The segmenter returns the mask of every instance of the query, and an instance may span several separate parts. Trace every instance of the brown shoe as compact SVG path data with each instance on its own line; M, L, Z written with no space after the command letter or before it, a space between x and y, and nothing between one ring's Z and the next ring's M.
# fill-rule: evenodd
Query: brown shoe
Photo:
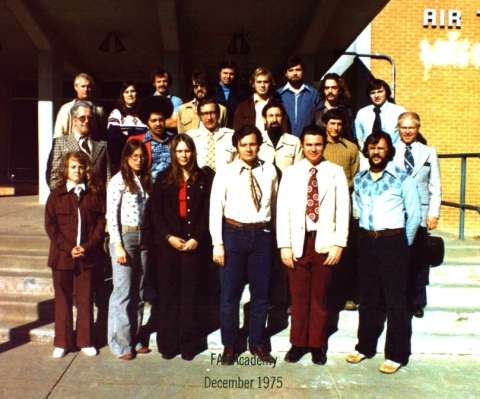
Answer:
M127 360L125 361L133 360L134 358L134 354L132 352L128 352L130 353L127 353L123 355L118 357L121 360Z
M252 355L256 356L262 360L263 362L270 363L275 363L275 359L271 356L270 352L264 347L266 346L260 346L250 345L249 349Z
M221 359L221 364L224 365L233 365L237 358L238 358L238 354L235 350L233 346L225 346L224 349Z
M147 348L149 347L144 346L142 347L137 350L136 351L137 354L147 354L151 352L151 349Z

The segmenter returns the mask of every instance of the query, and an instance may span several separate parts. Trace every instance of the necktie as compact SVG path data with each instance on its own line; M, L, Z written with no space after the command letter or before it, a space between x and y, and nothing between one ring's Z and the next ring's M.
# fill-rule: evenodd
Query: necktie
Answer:
M414 167L414 160L413 155L411 149L411 145L409 144L407 145L406 145L404 157L404 164L406 172L407 172L410 176L412 172Z
M215 145L215 141L213 136L214 134L209 132L208 134L207 145L207 149L205 161L205 165L209 167L214 171L216 171L216 162Z
M307 205L306 212L308 217L314 222L318 222L319 212L319 203L318 186L318 182L316 177L317 171L316 167L312 167L309 172L310 176L308 183L307 192Z
M82 138L81 147L87 155L90 155L90 149L88 145L88 138L84 137L86 138Z
M379 107L375 105L373 110L375 114L375 117L372 129L372 133L376 132L377 131L382 131L382 127L380 115L381 111Z
M262 193L261 189L254 175L253 176L252 168L248 168L249 176L249 182L251 193L252 199L257 210L258 211L259 211L261 203Z

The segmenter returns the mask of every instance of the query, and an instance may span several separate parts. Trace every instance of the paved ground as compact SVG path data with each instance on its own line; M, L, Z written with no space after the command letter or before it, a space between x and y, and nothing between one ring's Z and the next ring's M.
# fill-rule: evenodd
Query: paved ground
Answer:
M471 356L448 356L418 355L411 358L409 365L394 375L382 375L377 369L382 359L381 355L355 366L345 363L343 354L331 354L326 366L315 366L311 364L308 355L296 366L283 362L284 353L275 353L278 359L275 367L248 365L225 367L215 364L219 352L206 352L188 363L178 358L168 361L153 352L129 362L117 360L105 347L96 358L88 358L80 353L72 353L59 360L51 358L51 345L29 343L0 353L0 398L144 398L183 397L187 398L268 397L272 395L283 398L398 398L405 399L420 398L425 399L458 398L463 399L480 397L480 358ZM240 383L252 384L247 388L213 388L212 385ZM246 363L251 358L244 354L242 358Z
M184 397L188 398L263 397L274 395L281 398L399 398L403 399L480 398L480 342L477 335L480 321L474 318L462 331L460 336L453 336L452 325L459 325L458 315L452 322L442 317L445 332L432 311L424 319L414 320L413 355L408 366L391 376L381 374L378 370L383 358L382 354L355 366L344 362L345 354L356 343L351 324L356 324L356 313L342 313L339 332L332 337L332 349L326 366L314 366L308 354L298 365L287 364L283 360L288 344L288 332L284 331L272 340L276 362L275 368L248 364L224 367L215 363L220 350L209 350L188 363L178 358L167 362L154 352L129 362L119 361L106 348L102 348L99 356L92 359L78 353L71 353L59 360L51 358L52 344L0 342L0 398L145 398ZM42 209L36 204L36 197L0 198L0 235L11 236L22 235L31 236L44 235ZM458 241L452 235L442 234L448 242L447 258L450 263L462 265L471 261L471 248L478 249L478 241ZM466 291L462 289L462 294L449 295L448 303L456 298L464 304ZM219 348L218 332L209 338L211 348ZM241 388L228 388L228 384L249 384ZM245 353L242 358L243 363L248 363L250 357ZM459 276L463 268L459 268L452 277ZM437 268L438 273L445 273L448 269ZM431 328L439 333L432 337ZM470 281L479 279L476 273ZM471 273L471 269L465 268L464 273ZM443 289L437 296L445 295Z

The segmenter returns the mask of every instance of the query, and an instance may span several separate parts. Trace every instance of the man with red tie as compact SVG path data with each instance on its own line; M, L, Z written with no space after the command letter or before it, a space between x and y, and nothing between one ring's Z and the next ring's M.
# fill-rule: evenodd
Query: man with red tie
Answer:
M281 252L282 261L288 268L291 299L292 320L290 338L292 346L284 358L288 362L298 362L306 353L311 352L313 364L323 365L326 361L328 308L327 294L333 266L338 264L347 241L350 205L348 184L342 167L325 160L323 154L326 142L325 130L316 126L308 126L302 131L301 142L305 158L285 170L280 185L277 203L277 242Z

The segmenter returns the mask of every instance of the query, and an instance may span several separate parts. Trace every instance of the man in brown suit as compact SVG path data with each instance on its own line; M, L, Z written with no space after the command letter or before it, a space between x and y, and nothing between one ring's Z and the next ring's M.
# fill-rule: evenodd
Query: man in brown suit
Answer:
M46 176L47 182L51 190L53 190L60 178L59 173L59 167L63 156L67 153L73 151L82 151L88 155L92 163L94 172L101 183L106 184L110 177L110 168L106 141L101 140L97 140L91 136L94 126L94 113L93 104L88 101L78 101L71 107L72 123L72 131L71 135L54 138L51 151L48 162Z

